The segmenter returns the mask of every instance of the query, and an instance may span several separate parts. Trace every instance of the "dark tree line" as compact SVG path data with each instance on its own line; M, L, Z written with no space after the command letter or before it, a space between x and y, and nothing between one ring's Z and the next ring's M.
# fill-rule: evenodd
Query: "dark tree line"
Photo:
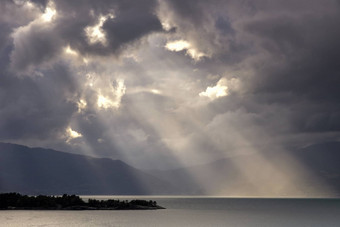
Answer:
M0 208L7 209L12 207L17 208L26 208L24 207L31 208L60 208L58 209L74 206L81 206L86 204L79 196L73 195L68 195L64 194L63 196L48 196L42 195L34 196L22 195L18 193L5 193L0 195Z
M18 193L4 193L0 195L0 209L161 209L162 207L158 206L155 201L137 200L133 200L131 201L123 200L124 201L108 199L110 200L101 200L89 199L88 202L83 201L79 196L73 195L69 195L65 194L61 196L50 196L42 195L34 196L22 195Z

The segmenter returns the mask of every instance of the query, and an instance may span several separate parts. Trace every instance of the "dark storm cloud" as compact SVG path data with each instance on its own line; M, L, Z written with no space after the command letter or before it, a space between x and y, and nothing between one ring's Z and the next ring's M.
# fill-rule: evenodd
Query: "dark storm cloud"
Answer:
M31 0L31 2L32 2L39 5L40 6L44 8L47 6L48 0Z
M0 38L0 51L11 43L10 36L13 31L13 28L26 24L26 23L34 18L36 12L33 10L26 9L24 6L20 6L16 5L13 1L9 0L5 0L1 2L0 13L0 31L1 29ZM12 19L15 18L15 20Z
M118 55L126 45L133 43L149 33L162 30L161 24L155 13L156 1L150 0L145 0L136 2L132 1L62 1L55 1L55 6L57 11L55 20L51 23L35 22L21 28L15 33L14 38L15 48L12 55L12 67L19 72L29 69L32 64L36 66L54 59L62 50L62 48L68 45L73 49L85 55ZM108 41L108 45L104 45L100 42L94 43L89 43L85 30L88 26L95 26L99 21L100 16L105 16L112 13L116 18L106 20L102 27ZM46 2L43 1L41 5L47 7ZM40 4L39 0L36 4Z
M58 139L64 132L72 115L77 109L76 103L68 101L67 97L75 91L74 87L68 71L62 66L56 66L54 69L50 70L48 74L36 80L29 78L18 78L10 74L2 73L0 80L0 102L1 108L0 119L2 119L0 125L0 138L3 140L23 140L37 139L44 140L53 138Z
M11 30L10 26L9 26L5 24L0 24L0 28L1 32L0 37L0 53L5 50L3 50L7 45L8 47L9 41L9 37Z
M116 19L109 19L104 23L103 29L107 32L109 41L109 45L112 50L115 51L121 47L121 45L135 40L153 31L161 31L162 27L160 22L156 15L151 14L147 13L139 13L141 9L134 9L127 12L120 16Z
M67 66L55 60L63 50L66 45L70 45L74 49L86 55L105 55L118 54L122 46L135 41L152 32L161 30L161 25L155 14L156 1L145 0L136 2L132 1L56 1L55 5L57 12L55 19L50 23L45 23L39 19L39 14L34 17L34 12L30 12L23 3L19 5L11 1L5 1L6 11L2 12L0 24L1 28L1 57L2 68L0 81L1 91L1 139L5 140L46 139L53 139L58 140L65 132L65 128L69 125L71 118L77 111L77 103L72 99L78 96L80 87L77 87ZM109 45L105 47L100 44L89 44L84 29L97 23L100 17L109 13L114 13L115 19L109 20L104 24L103 29L107 34ZM43 11L49 6L47 1L31 1ZM91 132L106 131L106 127L101 129L100 124L96 124L97 130L91 127ZM13 72L26 75L34 75L28 78L17 78ZM96 137L92 136L94 145L98 145ZM95 100L92 105L97 105ZM44 67L40 71L39 67Z
M45 53L56 51L55 45L58 46L56 41L46 28L32 25L29 30L20 30L23 35L14 38L13 34L19 26L24 26L33 21L37 14L37 10L28 6L24 2L16 4L12 1L6 1L2 3L0 19L1 32L0 57L0 123L0 136L1 140L11 141L42 140L54 138L58 138L63 134L71 116L76 109L76 104L68 100L69 94L76 95L76 89L67 66L60 64L53 65L48 71L40 71L38 75L44 75L43 77L39 76L37 78L29 77L18 78L9 65L16 66L15 71L21 71L32 66L37 67L41 62L50 60Z
M137 1L88 1L86 5L83 1L60 1L56 2L57 9L64 13L64 16L56 28L61 35L70 43L72 47L84 54L105 55L115 54L120 51L123 46L139 39L145 35L155 31L160 31L162 30L159 19L155 15L156 1L152 0ZM99 43L89 44L84 29L88 26L92 26L98 23L99 16L104 16L110 14L110 13L114 15L113 19L109 18L105 21L102 28L106 33L108 42L108 46L105 46ZM77 17L77 21L73 19Z
M252 76L232 75L241 78L247 94L242 94L242 99L235 97L228 97L235 103L231 106L230 101L224 106L218 106L219 112L230 110L232 106L245 108L248 112L254 112L260 116L267 116L266 112L271 110L263 107L273 106L273 111L278 106L288 112L277 112L278 119L288 119L293 133L307 132L339 131L339 108L340 91L338 87L340 81L338 60L340 56L340 34L337 23L340 19L340 7L335 1L326 1L322 3L318 1L253 1L249 2L223 1L215 1L211 4L203 1L188 1L184 2L173 0L168 2L169 7L176 12L174 18L179 18L177 25L186 29L197 24L200 35L191 30L177 29L194 42L201 42L200 38L209 36L203 32L214 31L215 39L226 42L214 42L215 49L212 58L198 64L198 67L205 67L220 74L238 66L251 72ZM262 123L256 122L261 125L277 125L275 117ZM211 26L207 30L207 25L211 23L211 19L215 21L215 31ZM202 46L212 46L211 42L204 39ZM215 16L211 16L211 12L215 12ZM222 38L229 36L228 40ZM279 134L280 129L276 129Z
M23 72L26 70L32 71L32 68L40 66L40 64L47 63L59 54L62 50L62 44L61 40L57 38L53 32L46 26L41 26L38 24L34 24L27 29L24 29L17 32L14 36L14 49L11 55L11 64L14 71Z
M300 131L339 131L339 105L340 93L338 86L340 83L340 67L337 61L340 57L340 44L339 42L340 34L337 23L340 18L340 12L338 8L338 11L325 14L318 12L312 14L292 17L286 16L278 17L274 15L268 18L253 22L246 26L246 30L255 35L263 51L267 51L269 54L268 62L256 66L256 76L252 82L252 87L255 94L274 96L274 94L290 94L292 98L288 103L281 103L294 111L293 122ZM275 99L271 102L281 102Z
M247 30L256 35L260 40L260 44L263 49L269 52L275 62L271 65L270 61L266 66L259 68L259 74L263 74L259 84L254 84L260 91L279 92L284 91L307 95L314 98L327 99L340 99L339 92L336 84L340 83L338 73L340 67L336 60L340 57L340 44L338 40L340 33L337 27L337 22L340 18L340 13L331 15L326 15L322 18L317 18L313 15L296 18L282 17L263 20L252 23L247 26Z
M313 139L309 134L334 133L332 139L339 135L340 125L339 83L340 33L338 26L340 19L340 4L335 1L275 1L257 0L253 1L155 0L132 1L128 0L75 1L59 0L54 2L58 15L50 22L43 22L39 17L50 4L44 0L34 0L35 8L26 8L11 1L5 1L6 11L0 8L0 52L1 56L0 87L0 140L12 140L23 141L27 138L55 140L63 149L75 151L85 144L100 156L108 156L125 159L144 167L153 160L175 166L177 155L184 159L205 161L198 155L211 155L226 152L248 144L259 147L269 141L280 142L300 134L308 134L302 138L306 141ZM213 99L198 96L209 87L213 88L223 78L228 81L234 78L240 81L240 88L228 89L228 95ZM184 51L172 52L164 48L166 43L175 40L184 40L207 56L195 61ZM98 96L115 97L117 79L123 79L126 90L119 102L119 108L106 109L98 105ZM107 17L101 28L106 34L106 43L90 42L84 29L98 24L99 16ZM83 135L68 144L62 136L68 126ZM63 48L68 46L79 54L66 56ZM101 81L91 87L87 73ZM88 105L80 112L77 105L82 98ZM166 21L171 25L170 32L164 32L162 26ZM82 58L88 58L89 64L82 64ZM18 78L18 74L31 76Z

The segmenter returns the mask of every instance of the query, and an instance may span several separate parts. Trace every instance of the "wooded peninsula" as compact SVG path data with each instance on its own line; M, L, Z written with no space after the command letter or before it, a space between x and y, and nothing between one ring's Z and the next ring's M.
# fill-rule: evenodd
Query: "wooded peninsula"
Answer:
M90 199L86 202L78 196L74 195L69 195L65 194L61 196L52 196L42 195L34 196L22 195L18 193L13 192L11 193L4 193L0 194L0 210L147 210L166 209L158 205L156 201L138 200L115 200L111 199L107 200L102 200Z

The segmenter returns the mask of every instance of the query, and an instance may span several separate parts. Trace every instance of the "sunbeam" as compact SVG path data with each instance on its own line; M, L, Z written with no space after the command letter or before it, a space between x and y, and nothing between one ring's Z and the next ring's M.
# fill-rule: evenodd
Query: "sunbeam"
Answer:
M136 187L135 192L141 194L179 194L233 196L334 196L340 193L338 158L338 151L340 138L339 65L337 61L340 50L338 22L340 17L338 1L326 0L322 3L315 1L307 4L302 0L292 2L246 1L180 1L158 0L120 1L14 0L2 2L0 9L0 142L64 151L68 154L87 155L86 162L80 162L94 174L81 177L79 188L110 193L111 179L117 179L125 188ZM122 171L122 175L131 180L131 184L126 183L122 177L105 171ZM98 178L98 187L88 185L94 178ZM12 173L7 173L0 176L9 177ZM15 174L24 174L18 170ZM51 184L52 180L44 176Z

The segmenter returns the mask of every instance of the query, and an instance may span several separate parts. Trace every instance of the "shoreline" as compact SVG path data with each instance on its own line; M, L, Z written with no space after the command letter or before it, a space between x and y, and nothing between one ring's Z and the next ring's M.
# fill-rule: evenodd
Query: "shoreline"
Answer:
M65 194L61 196L50 196L42 195L34 196L22 195L18 193L12 192L14 193L4 193L0 194L0 210L149 210L166 209L158 205L156 201L148 200L137 200L137 199L129 201L127 200L113 200L115 199L102 200L90 199L86 202L78 196L74 195L69 195Z

